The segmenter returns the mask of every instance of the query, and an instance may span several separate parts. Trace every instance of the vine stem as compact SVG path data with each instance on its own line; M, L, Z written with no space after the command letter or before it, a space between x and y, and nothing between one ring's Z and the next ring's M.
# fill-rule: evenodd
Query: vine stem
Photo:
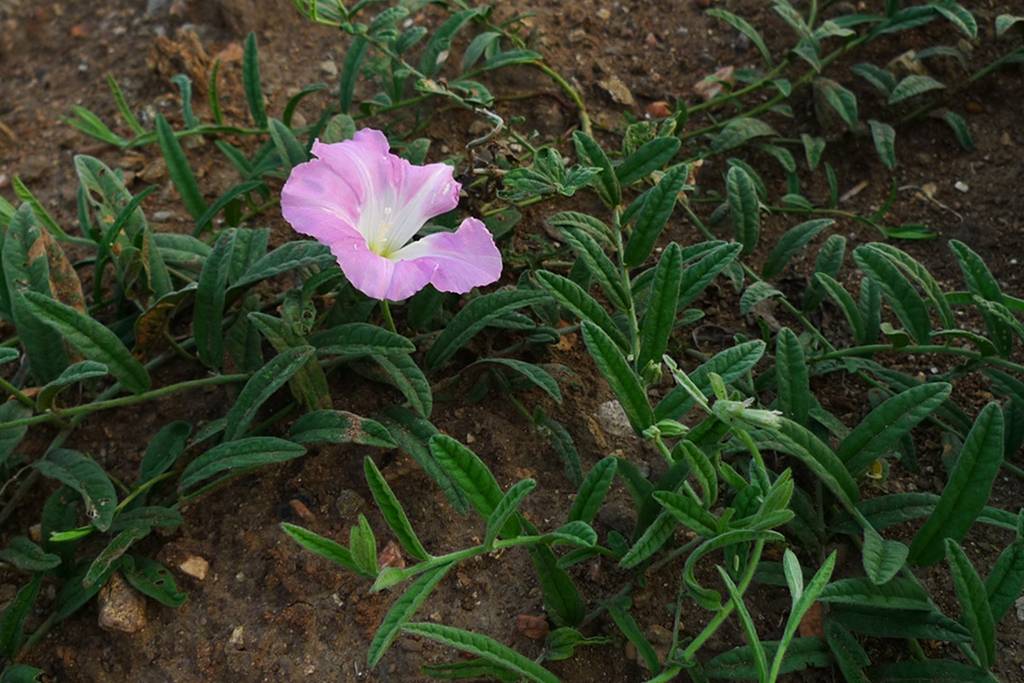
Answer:
M231 374L229 375L219 375L181 382L138 394L130 395L106 400L102 400L62 410L59 415L64 418L71 417L76 417L80 418L92 413L108 409L133 405L187 390L203 387L240 382L249 379L250 374ZM44 414L31 417L0 423L0 431L15 427L51 422L57 417L53 414ZM120 389L119 385L115 385L110 389Z
M548 76L554 83L560 87L563 91L573 102L578 110L578 114L582 131L588 135L592 135L592 123L585 103L579 91L559 73L543 62L531 62L530 64Z
M912 354L935 354L960 356L1001 366L1019 373L1024 373L1024 366L1004 358L984 355L966 348L942 345L911 345L900 347L889 344L872 344L831 351L825 354L808 360L812 364L847 357L870 356L878 353L891 352L898 352Z
M389 302L385 299L380 299L380 306L383 317L388 328L391 332L397 334L397 330L391 312Z
M19 389L5 379L0 378L0 389L1 389L9 393L17 400L28 408L34 408L34 401L26 395Z

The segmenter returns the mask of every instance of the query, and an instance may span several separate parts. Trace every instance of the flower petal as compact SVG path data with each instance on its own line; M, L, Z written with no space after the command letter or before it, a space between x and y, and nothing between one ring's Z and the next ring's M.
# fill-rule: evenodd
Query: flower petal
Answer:
M429 219L453 210L458 204L461 185L454 180L452 167L442 163L415 166L398 157L393 157L397 182L393 222L388 227L384 253L390 253L398 250L411 240Z
M429 283L432 272L431 264L410 260L402 261L386 258L370 250L364 237L353 228L345 228L336 235L330 247L347 279L357 289L371 298L381 300L400 301L410 297Z
M466 293L475 287L490 284L499 279L502 271L501 255L494 242L491 233L479 219L466 218L455 233L440 232L429 235L406 246L394 253L393 258L399 259L399 263L417 263L429 268L429 282L442 292Z

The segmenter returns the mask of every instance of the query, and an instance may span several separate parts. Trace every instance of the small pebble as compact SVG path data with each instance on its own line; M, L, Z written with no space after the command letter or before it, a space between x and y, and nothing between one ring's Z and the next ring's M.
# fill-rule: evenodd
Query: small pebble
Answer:
M962 181L958 181L954 184L954 188L958 191L962 193L967 193L970 189L968 184Z
M205 580L209 569L209 562L203 557L196 555L190 555L177 566L184 573L200 581Z

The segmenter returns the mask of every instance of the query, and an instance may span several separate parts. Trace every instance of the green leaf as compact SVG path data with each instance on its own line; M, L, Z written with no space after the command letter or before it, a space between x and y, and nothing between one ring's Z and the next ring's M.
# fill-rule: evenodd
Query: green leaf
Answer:
M404 626L422 605L435 587L445 576L454 563L446 563L426 571L411 584L406 590L392 605L384 617L371 642L367 654L369 667L374 667L378 664Z
M368 486L372 495L386 522L393 532L401 545L410 555L419 560L427 560L431 557L418 538L401 504L384 478L370 457L365 457L364 462L364 471Z
M655 421L654 414L642 385L639 379L610 337L597 326L585 320L582 324L583 337L587 348L597 367L612 389L621 404L635 431L640 434Z
M259 58L255 33L250 32L245 39L242 68L243 74L243 86L250 113L256 126L264 129L267 125L267 117L260 80Z
M837 551L833 551L825 560L822 565L808 583L805 589L793 595L793 606L785 625L782 637L773 659L771 671L776 675L783 668L784 656L791 643L800 623L827 585L835 567ZM787 552L796 565L795 556L788 548ZM803 574L798 574L801 581ZM773 681L776 676L770 676Z
M525 479L518 482L507 491L488 517L485 536L483 542L484 546L491 547L510 519L517 514L518 508L529 494L536 488L536 482L531 479Z
M767 279L773 278L782 273L789 261L817 235L826 228L834 224L834 219L814 219L800 224L787 231L778 241L767 258L762 269L762 276Z
M253 374L243 387L227 414L223 439L227 442L232 441L245 434L260 407L304 365L313 356L314 350L312 346L302 346L288 349L277 355L262 368Z
M931 77L919 75L909 75L902 79L893 89L887 103L891 105L919 95L926 92L938 89L944 89L945 85Z
M191 424L183 421L174 421L164 426L151 440L143 457L140 467L138 482L142 483L150 480L168 470L185 449L187 441L192 429Z
M162 114L158 114L156 120L156 130L157 140L166 163L168 174L180 196L185 207L193 217L197 219L203 216L208 209L196 179L182 148L168 122Z
M472 367L484 364L497 365L511 369L526 379L532 384L546 393L558 403L562 403L562 395L557 382L542 366L510 358L499 358L484 358L466 367Z
M289 440L302 444L319 443L352 443L383 448L396 448L397 445L387 428L378 422L346 411L336 410L317 410L302 416L290 427L288 435Z
M404 408L397 406L392 406L384 410L382 420L394 440L399 444L399 448L411 457L437 484L455 510L460 514L465 514L469 509L467 497L436 460L427 445L432 436L438 433L437 429L427 420Z
M143 594L148 596L169 607L180 607L187 599L187 595L179 590L173 576L169 570L159 562L142 556L126 556L120 566L120 571L130 585Z
M860 63L851 68L852 72L868 81L877 90L882 94L888 97L896 86L896 79L890 72L875 65L868 63Z
M1004 298L1000 286L982 258L965 244L957 240L952 240L948 243L955 254L969 292L985 300L1001 304ZM1008 324L987 309L981 308L981 312L991 339L1002 353L1008 354L1012 346L1012 332Z
M540 407L535 407L533 415L534 424L538 428L538 433L547 438L563 462L567 478L574 485L578 485L582 479L582 472L579 455L574 443L572 436L562 424L546 415Z
M607 606L608 612L619 629L634 646L639 656L650 671L656 671L661 667L657 654L647 639L643 634L628 608L629 606L628 600L608 602Z
M876 150L881 160L886 167L891 170L897 165L895 146L895 129L888 124L872 119L868 122Z
M677 462L681 459L687 462L691 472L698 481L702 491L705 508L710 509L718 499L718 474L714 464L705 452L689 439L678 441L672 452L673 459Z
M1003 416L998 404L993 402L984 407L964 441L959 457L933 513L917 533L911 546L910 561L915 564L924 565L935 564L943 555L943 539L961 540L985 505L1003 460Z
M563 211L548 217L546 221L550 226L560 231L567 228L581 230L610 249L614 246L614 237L610 227L597 218L585 213L573 211Z
M26 664L13 664L4 668L3 672L0 676L0 683L38 683L46 673L42 670Z
M419 415L425 418L430 416L433 406L433 396L429 381L416 363L410 356L402 354L380 355L375 354L372 358L387 375L392 385L399 389L410 405Z
M673 516L668 511L662 511L649 525L620 560L619 566L625 569L631 569L641 564L653 555L665 544L675 531L677 525Z
M760 137L777 135L776 131L769 125L757 119L745 117L738 117L729 121L711 143L711 148L714 153L718 153L741 146L750 140Z
M578 130L573 133L573 141L580 164L600 169L600 173L596 176L592 182L599 196L608 207L617 207L622 201L620 182L605 152L595 140L584 132Z
M24 638L24 628L26 620L31 611L39 592L43 578L42 574L37 574L25 585L18 591L14 598L4 610L0 620L0 652L10 660L14 660L20 649Z
M914 579L896 578L879 586L863 576L835 581L827 586L818 597L819 601L833 605L846 605L880 611L879 618L884 620L886 612L894 610L928 612L935 610L926 591Z
M309 551L333 562L346 569L355 573L361 573L356 565L348 548L341 545L332 540L301 527L288 523L280 523L281 529L298 544Z
M179 482L179 491L185 491L198 483L223 472L282 462L300 457L307 451L303 446L274 437L249 437L220 444L200 455L185 468Z
M904 251L888 243L875 243L867 245L872 251L879 252L908 277L913 279L924 291L928 298L935 307L944 325L948 328L955 328L957 324L944 292L939 284L927 269L919 262Z
M904 543L885 539L873 529L864 530L864 542L862 554L862 562L865 572L872 583L876 585L883 585L890 581L903 568L909 553L909 549Z
M934 9L951 23L966 36L970 39L976 39L978 35L978 28L977 23L972 13L954 0L934 0L930 6Z
M869 413L864 419L842 442L836 452L852 475L858 476L864 472L874 460L882 456L896 445L901 438L926 418L948 398L952 390L952 385L938 382L929 382L906 390L886 400Z
M726 10L717 8L713 8L706 11L706 15L719 19L740 32L747 37L760 53L766 65L770 67L773 63L771 54L759 32L748 22L744 19Z
M641 321L639 330L640 352L635 365L642 370L650 363L659 364L666 349L675 325L680 289L684 273L682 254L680 247L673 241L664 251L655 269L654 276L651 286L651 296Z
M105 326L75 309L37 292L24 292L24 304L33 316L56 331L88 359L105 365L113 376L127 389L135 393L142 393L150 387L150 377L144 366L135 359L117 336Z
M36 399L37 410L41 412L49 410L53 405L56 398L60 391L71 385L91 379L108 375L108 369L104 364L87 360L70 365L54 380L46 384L40 391Z
M602 504L614 479L617 467L617 461L615 457L609 456L594 464L581 484L575 497L567 518L568 521L581 521L589 523L594 519Z
M359 569L359 573L364 576L371 577L379 575L377 560L377 537L373 535L373 529L364 515L359 515L359 520L348 530L348 546L352 553L352 560Z
M743 596L726 570L720 566L715 566L728 591L730 598L742 625L748 645L753 655L757 672L757 680L762 681L768 680L769 671L765 651L757 632L754 622L743 600Z
M748 645L731 649L714 657L703 665L704 673L708 678L731 681L746 680L757 680L758 674L752 648ZM786 650L779 670L780 674L790 673L803 670L810 667L821 668L828 667L831 663L828 649L820 638L794 638ZM774 658L780 644L775 641L761 641L767 658Z
M825 624L825 633L826 641L839 669L848 683L871 683L863 671L863 669L872 663L861 645L851 633L838 623L828 620Z
M615 169L619 183L623 186L628 186L638 181L646 179L652 172L660 169L674 158L681 145L681 141L676 137L658 137L645 143L623 160Z
M41 459L32 464L44 476L60 481L80 494L85 505L86 512L93 526L102 531L106 531L110 527L117 504L117 496L113 485L104 471L94 460L76 451L58 448L51 450Z
M942 118L952 130L960 146L966 151L974 151L976 147L968 125L965 119L957 113L948 110L944 113Z
M15 536L9 541L7 546L0 551L0 561L5 562L23 571L30 572L43 572L61 565L61 558L54 554L48 553L24 536Z
M207 367L220 368L223 361L223 344L224 338L222 327L228 279L236 243L237 230L229 229L220 234L209 257L205 261L199 277L193 316L193 332L199 358Z
M433 77L437 72L449 53L455 35L469 22L482 13L483 8L474 8L453 13L433 34L421 54L419 65L419 70L428 78Z
M721 351L689 374L690 378L705 396L712 391L709 378L712 373L719 375L727 385L741 378L755 366L763 356L766 346L762 340L751 340ZM655 419L660 420L668 418L678 419L692 407L693 401L688 392L682 387L676 387L658 403L655 412Z
M122 557L135 542L144 538L150 534L152 528L147 525L129 526L117 534L98 555L94 558L82 580L83 587L90 587L96 583L113 570Z
M565 242L572 248L591 275L595 278L614 308L621 310L628 309L629 296L623 283L623 278L619 270L610 260L599 243L591 237L589 232L563 227L562 232Z
M686 528L705 538L709 538L715 535L718 527L718 520L701 505L688 496L684 496L670 491L656 491L653 495L654 499L673 517Z
M733 546L756 541L777 542L784 540L783 536L776 532L768 530L732 529L717 535L704 541L688 556L684 566L683 579L690 594L697 603L706 609L714 611L722 607L720 594L714 590L700 585L695 575L696 564L704 557L712 552Z
M865 339L866 331L866 325L861 310L847 290L829 274L823 272L815 273L815 281L833 300L843 313L851 329L854 339L860 341Z
M743 254L749 254L757 245L760 232L760 204L753 180L741 167L733 166L728 171L726 182L728 203L736 238L739 243L743 245Z
M646 199L636 218L633 230L625 249L624 262L627 267L636 267L643 263L648 257L675 208L678 197L686 184L689 172L689 164L679 164L666 171L657 184L647 195Z
M0 466L8 459L27 434L29 425L25 425L0 430ZM5 422L27 418L32 415L32 409L14 400L0 404L0 421Z
M410 623L402 626L402 631L409 634L424 637L479 657L505 668L529 680L539 683L558 683L557 677L530 659L486 636L439 624L423 623Z
M856 96L852 92L835 81L827 78L819 77L814 80L814 87L821 95L828 104L841 118L848 128L852 130L858 126L858 108Z
M826 147L826 142L823 138L802 134L801 139L804 148L806 161L809 169L813 172L818 167Z
M782 292L767 282L759 280L752 283L743 293L740 299L740 311L742 315L747 315L759 304L771 298L782 296Z
M924 661L906 661L886 664L878 669L873 676L874 683L993 683L994 679L988 672L977 667L950 660L926 660Z
M766 433L754 435L764 446L794 456L800 460L838 497L848 505L854 504L859 497L858 487L842 462L832 449L806 428L793 421L783 417L777 429L771 430L771 436Z
M305 149L288 126L277 119L269 118L269 130L272 140L280 158L284 163L284 168L289 171L297 165L304 163L309 159Z
M311 240L298 240L285 243L259 259L247 268L240 278L232 284L232 289L240 289L282 273L301 268L317 267L324 268L332 266L336 261L326 246Z
M411 341L402 336L377 326L366 323L345 323L311 335L310 343L316 346L320 355L337 355L349 357L380 355L402 355L411 353L416 350Z
M355 122L351 116L347 114L337 114L330 119L325 127L320 140L326 144L331 144L344 141L353 138L356 131L356 127ZM359 39L357 38L353 40L353 45Z
M742 250L742 245L734 243L722 243L708 251L698 262L684 269L677 306L682 308L692 303L719 274L733 263Z
M925 344L930 340L931 324L928 312L920 295L903 274L882 254L868 245L863 245L854 250L853 257L859 268L875 281L882 290L894 312L907 329L909 333L918 343Z
M477 455L454 439L446 435L437 434L430 438L429 447L432 455L481 516L489 517L504 495L490 470Z
M971 633L974 648L979 657L982 667L987 669L995 664L995 625L985 586L974 567L958 544L953 539L945 539L945 552L957 597L961 607L961 621Z
M997 624L1014 604L1024 589L1024 539L1018 537L1006 547L1000 555L985 581L985 586L993 619Z
M425 365L432 370L438 368L448 360L477 333L493 321L523 307L540 303L549 297L545 292L525 290L505 290L484 295L474 299L455 315L438 337L425 356Z
M809 375L802 347L796 335L786 327L777 334L776 345L776 362L775 373L778 390L779 407L783 413L798 423L806 425L808 421L813 398L809 384Z

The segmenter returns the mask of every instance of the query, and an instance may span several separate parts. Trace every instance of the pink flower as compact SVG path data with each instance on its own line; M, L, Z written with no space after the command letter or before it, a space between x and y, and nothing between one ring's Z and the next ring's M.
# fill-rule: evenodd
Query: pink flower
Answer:
M281 193L282 214L296 231L311 236L329 247L351 284L371 298L400 302L431 283L440 291L460 293L497 281L502 271L501 256L488 229L476 218L466 218L455 232L438 232L410 242L429 218L451 211L458 203L460 184L453 179L452 167L438 163L416 166L390 152L386 135L374 129L361 129L352 140L334 144L314 143L312 151L316 158L293 169Z

